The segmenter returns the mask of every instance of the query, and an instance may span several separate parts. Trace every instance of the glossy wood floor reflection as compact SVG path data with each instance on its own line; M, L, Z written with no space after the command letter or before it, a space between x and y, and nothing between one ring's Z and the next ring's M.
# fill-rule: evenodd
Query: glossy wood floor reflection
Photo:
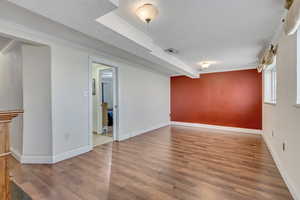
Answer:
M97 147L93 151L78 157L61 162L55 165L21 165L12 159L13 173L18 185L22 187L33 199L44 200L143 200L278 200L287 200L292 198L277 169L261 137L257 135L230 133L213 133L209 130L181 127L166 127L119 143L112 143Z

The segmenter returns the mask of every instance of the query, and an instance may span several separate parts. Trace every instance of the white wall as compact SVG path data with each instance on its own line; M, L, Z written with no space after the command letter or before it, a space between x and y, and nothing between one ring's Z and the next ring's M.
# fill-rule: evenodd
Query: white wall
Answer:
M22 55L21 46L19 45L13 49L9 52L4 55L0 53L0 110L8 110L23 109L22 86ZM13 122L11 129L11 146L14 152L21 154L23 146L22 143L22 116L18 116Z
M155 73L126 66L121 66L119 70L119 103L120 101L119 116L120 122L119 127L120 139L122 139L134 136L140 133L154 128L163 126L169 123L170 103L170 82L169 78Z
M50 97L50 49L47 47L37 47L28 45L24 45L20 42L14 49L4 55L0 54L0 110L20 109L24 109L25 113L19 116L13 121L11 129L11 149L14 155L18 159L35 156L46 156L48 157L52 155L52 145L50 109L51 108Z
M73 48L57 45L51 45L52 61L52 111L54 154L58 156L71 151L84 148L88 149L89 145L89 100L87 94L89 90L89 53ZM169 123L169 77L145 70L137 68L121 62L115 62L114 66L119 67L118 71L119 79L119 139L125 139L151 129L165 125ZM99 55L93 55L106 62L106 59Z
M279 50L277 58L277 104L273 105L263 104L263 125L264 137L270 148L273 154L273 156L291 191L294 195L295 199L300 199L300 161L299 157L300 149L300 108L295 107L296 101L297 82L296 80L297 56L300 57L300 50L297 55L297 34L290 36L283 36L279 43ZM286 142L287 148L283 153L282 146L282 142ZM274 135L272 138L272 131L274 131ZM298 32L298 42L300 37Z
M52 143L52 153L51 160L45 160L34 157L40 155L34 155L27 158L33 162L55 162L89 151L92 146L89 132L91 123L89 112L89 57L91 56L96 58L105 64L119 67L119 112L119 139L125 139L151 129L160 127L169 123L169 77L160 74L152 71L146 67L136 63L129 55L125 59L107 53L107 48L99 49L99 46L90 44L98 44L102 43L86 37L73 31L68 30L68 38L83 38L79 43L69 41L55 35L55 33L66 32L66 29L61 30L61 25L56 24L40 19L26 12L24 13L17 9L15 13L11 4L6 10L5 5L1 4L0 21L0 32L9 35L40 43L49 46L51 50L51 71L49 75L51 84L51 116L52 126L51 139L48 138L49 134L45 134L43 139L50 139L45 147L49 150L48 145ZM33 144L41 138L32 138ZM45 129L47 133L49 127L46 125ZM53 32L53 35L42 31ZM113 51L113 47L109 47L109 51ZM38 149L30 149L37 153ZM50 29L44 26L49 24ZM38 72L32 75L39 76ZM121 52L116 47L116 52Z
M52 111L53 133L53 141L54 155L62 156L67 152L71 152L77 149L88 149L89 145L89 101L87 93L89 90L89 56L89 52L65 46L55 44L51 46L51 52L52 60L51 64L52 90ZM151 129L165 125L169 123L169 77L153 72L131 66L125 63L111 61L119 68L118 72L119 76L119 139L125 139ZM101 55L92 54L101 60L106 61L106 58Z
M51 122L51 101L50 97L51 93L50 86L50 48L41 46L39 47L27 45L22 45L23 65L23 98L24 112L23 117L24 121L23 134L23 156L29 157L34 156L52 156L52 145Z
M88 52L78 50L66 46L58 45L51 45L51 51L52 55L51 59L52 95L52 111L53 133L53 141L54 155L58 155L79 148L89 146L89 141L88 133L89 127L89 101L88 97L89 85L89 61Z

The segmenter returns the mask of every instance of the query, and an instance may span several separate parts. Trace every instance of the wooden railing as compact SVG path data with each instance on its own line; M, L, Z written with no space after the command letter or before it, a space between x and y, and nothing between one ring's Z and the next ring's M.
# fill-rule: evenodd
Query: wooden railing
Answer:
M10 200L10 183L9 164L8 166L9 159L10 153L11 155L10 148L10 139L9 141L10 133L10 124L13 118L14 118L20 114L24 112L18 110L16 111L0 111L0 199L3 200Z

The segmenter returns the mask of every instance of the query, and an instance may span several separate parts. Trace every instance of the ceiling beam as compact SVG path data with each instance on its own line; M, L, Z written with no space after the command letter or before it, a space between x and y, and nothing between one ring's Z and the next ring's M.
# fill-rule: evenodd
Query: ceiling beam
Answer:
M119 0L108 0L116 6L119 7Z
M107 14L96 19L97 22L110 29L121 36L135 43L146 50L152 55L163 62L165 62L173 66L173 70L179 73L183 74L192 78L199 78L199 72L176 57L167 53L160 47L154 43L153 39L146 34L135 27L122 18L115 12L111 12Z
M257 67L257 63L256 65L252 64L254 65L249 65L241 66L233 68L231 67L232 68L227 67L229 68L216 69L214 70L200 71L200 75L202 74L215 73L222 72L237 71L245 70L256 69Z

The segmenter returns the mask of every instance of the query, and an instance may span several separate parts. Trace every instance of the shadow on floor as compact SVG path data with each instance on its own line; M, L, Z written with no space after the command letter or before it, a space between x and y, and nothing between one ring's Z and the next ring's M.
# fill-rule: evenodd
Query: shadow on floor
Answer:
M24 191L15 184L12 181L11 183L11 196L12 196L11 200L32 200Z

